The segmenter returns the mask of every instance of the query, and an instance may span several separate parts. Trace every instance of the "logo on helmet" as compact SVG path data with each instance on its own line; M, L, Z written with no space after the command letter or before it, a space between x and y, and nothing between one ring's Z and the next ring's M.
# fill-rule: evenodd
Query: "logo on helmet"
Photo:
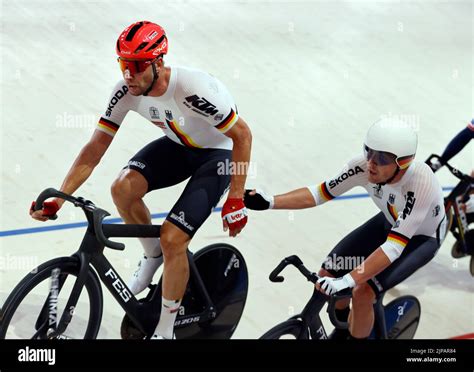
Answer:
M167 47L167 40L165 39L163 43L162 43L160 47L159 47L153 51L153 55L158 55L162 53Z
M154 31L146 37L146 39L151 41L153 39L158 35L158 32L156 31Z

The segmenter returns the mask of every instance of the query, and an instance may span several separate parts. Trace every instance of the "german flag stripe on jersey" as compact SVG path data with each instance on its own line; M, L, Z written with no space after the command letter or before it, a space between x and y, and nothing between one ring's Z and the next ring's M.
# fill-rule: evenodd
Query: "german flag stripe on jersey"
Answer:
M391 231L388 236L387 239L387 241L393 242L397 244L401 245L404 247L407 245L410 239L401 234L394 231Z
M216 126L215 126L219 131L224 132L228 129L238 120L238 116L237 115L232 108L231 111L227 117L219 124Z
M398 162L399 167L402 169L406 169L411 163L414 158L413 156L405 156L407 157L402 157L397 160Z
M113 136L118 131L119 127L120 126L116 124L111 121L102 117L99 119L98 126L98 127L104 131L105 132Z
M181 142L184 145L188 147L195 148L203 148L200 146L192 140L192 138L188 135L180 128L179 127L174 120L172 121L166 119L166 121L169 127L178 138Z
M395 222L398 218L398 213L394 205L387 203L387 208L390 214L394 220Z
M334 199L334 195L333 197L328 190L325 182L324 182L319 185L318 190L320 195L323 200L328 201Z

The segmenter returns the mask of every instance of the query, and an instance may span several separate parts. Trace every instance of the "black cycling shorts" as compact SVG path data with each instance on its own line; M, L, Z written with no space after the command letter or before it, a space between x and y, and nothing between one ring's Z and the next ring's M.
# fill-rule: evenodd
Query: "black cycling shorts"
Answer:
M340 277L350 272L354 269L386 241L388 235L391 229L391 225L386 219L383 213L381 212L349 234L338 243L329 254L321 267L336 277ZM407 278L420 268L429 262L435 255L440 246L436 238L421 235L417 235L412 237L399 258L384 270L380 273L368 281L368 283L377 295L395 286Z
M232 150L219 149L192 149L176 143L165 136L150 143L143 148L129 161L127 168L135 170L142 174L148 183L148 188L147 192L172 186L190 178L182 194L165 219L172 223L192 237L208 217L228 188L230 183L230 175L226 172L222 172L223 164L231 161Z

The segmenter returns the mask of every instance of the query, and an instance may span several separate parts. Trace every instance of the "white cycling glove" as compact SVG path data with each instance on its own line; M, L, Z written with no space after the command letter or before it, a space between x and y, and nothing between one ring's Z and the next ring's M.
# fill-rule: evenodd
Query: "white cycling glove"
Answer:
M325 294L331 295L344 289L349 288L353 288L356 284L352 277L349 273L339 278L328 277L330 276L322 277L317 281L320 285Z

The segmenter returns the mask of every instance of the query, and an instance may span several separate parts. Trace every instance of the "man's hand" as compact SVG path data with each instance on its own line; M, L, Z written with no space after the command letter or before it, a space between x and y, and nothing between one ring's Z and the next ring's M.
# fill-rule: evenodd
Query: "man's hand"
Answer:
M327 276L318 279L317 283L321 287L316 286L318 290L327 295L331 295L344 289L349 288L353 288L356 284L352 277L349 273L339 278L335 278Z
M43 222L48 220L52 217L58 212L62 205L55 200L54 200L50 202L44 202L43 205L43 209L42 209L35 211L34 209L35 205L35 201L32 202L29 213L32 218Z
M253 190L246 189L244 196L244 202L246 207L252 210L259 210L259 211L263 210L272 209L274 204L274 196L268 196L262 191L257 189Z
M239 234L246 224L248 219L247 216L247 210L242 199L238 198L228 198L223 207L221 213L223 224L224 231L227 231L229 228L229 236L235 237L238 233Z

